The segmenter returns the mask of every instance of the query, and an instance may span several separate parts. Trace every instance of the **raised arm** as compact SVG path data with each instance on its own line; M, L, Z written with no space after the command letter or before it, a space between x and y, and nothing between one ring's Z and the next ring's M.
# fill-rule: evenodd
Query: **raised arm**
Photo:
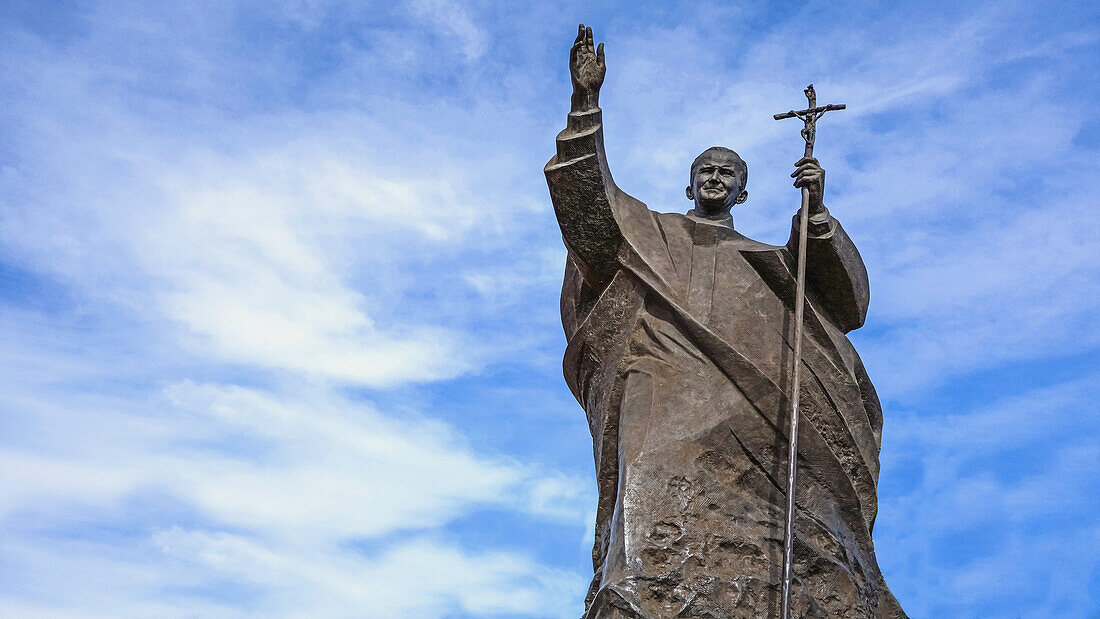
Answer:
M808 157L796 162L795 187L809 187L810 198L806 264L807 285L839 328L845 332L859 328L864 323L869 301L869 285L865 266L854 244L836 219L832 217L823 204L824 172L813 157ZM797 260L799 225L799 213L795 214L787 248Z
M603 288L617 268L616 255L623 239L611 207L621 193L615 185L607 165L603 142L602 115L598 102L605 71L603 44L594 48L591 28L586 28L581 24L570 54L570 73L573 85L572 103L566 127L557 137L557 152L544 169L565 246L587 282L597 288Z

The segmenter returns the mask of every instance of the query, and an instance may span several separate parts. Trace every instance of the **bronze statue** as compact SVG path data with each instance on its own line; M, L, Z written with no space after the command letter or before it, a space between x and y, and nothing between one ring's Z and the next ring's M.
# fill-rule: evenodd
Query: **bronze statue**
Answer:
M732 149L708 148L692 163L686 195L695 205L687 214L654 212L615 185L606 162L598 97L605 73L603 44L594 49L591 29L581 26L571 52L572 108L545 173L568 255L560 309L568 341L564 362L566 381L589 417L598 481L594 576L586 601L585 617L775 617L780 609L790 387L794 362L799 217L786 247L758 243L735 231L730 209L746 200L747 165ZM801 424L797 439L799 479L795 495L791 603L793 617L905 617L878 570L872 541L882 417L877 395L846 333L863 325L869 296L866 271L854 244L823 204L824 173L812 155L796 163L794 186L804 188L807 216L804 341L801 346Z

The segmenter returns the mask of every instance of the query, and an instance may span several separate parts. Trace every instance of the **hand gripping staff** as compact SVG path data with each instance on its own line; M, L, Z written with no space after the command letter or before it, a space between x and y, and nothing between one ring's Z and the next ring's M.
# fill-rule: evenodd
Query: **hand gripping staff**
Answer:
M800 395L800 387L806 272L806 256L810 195L808 187L802 186L800 214L795 307L795 334L793 380L789 429L787 496L784 544L781 619L789 619L792 576L796 476L797 470L797 449ZM845 104L833 104L817 107L814 88L811 83L804 91L808 101L808 108L797 111L793 110L773 116L775 120L779 120L797 117L805 122L801 134L805 141L805 157L811 157L813 153L817 120L826 112L845 109Z

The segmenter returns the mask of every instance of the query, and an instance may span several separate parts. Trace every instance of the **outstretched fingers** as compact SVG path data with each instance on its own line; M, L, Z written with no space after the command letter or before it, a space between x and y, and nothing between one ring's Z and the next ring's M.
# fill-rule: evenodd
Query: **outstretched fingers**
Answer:
M585 38L585 33L583 23L578 28L578 35L571 48L570 53L570 58L575 59L584 48Z
M604 44L600 43L596 50L596 58L598 66L605 66Z

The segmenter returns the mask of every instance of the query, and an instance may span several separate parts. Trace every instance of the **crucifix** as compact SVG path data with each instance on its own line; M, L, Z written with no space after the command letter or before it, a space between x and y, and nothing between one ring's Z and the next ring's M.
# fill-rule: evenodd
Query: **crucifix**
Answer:
M795 514L795 496L797 465L797 449L800 395L800 384L806 276L806 259L810 193L808 187L802 186L801 191L802 198L800 214L796 284L794 364L792 376L792 389L789 431L787 497L784 544L781 619L789 619L792 576L793 546L793 529ZM816 121L828 111L845 109L845 104L831 104L816 107L816 93L811 83L804 91L808 101L808 108L798 111L792 110L772 116L776 121L796 117L805 122L801 134L805 141L804 157L812 157L816 130Z

